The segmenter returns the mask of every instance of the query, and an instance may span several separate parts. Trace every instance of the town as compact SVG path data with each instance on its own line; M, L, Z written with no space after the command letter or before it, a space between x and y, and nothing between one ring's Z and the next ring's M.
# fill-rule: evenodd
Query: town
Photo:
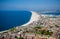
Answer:
M49 17L47 16L43 17L45 16L41 16L40 15L39 20L35 21L30 24L25 26L21 26L15 27L11 29L8 30L8 31L0 33L0 39L60 39L60 17Z

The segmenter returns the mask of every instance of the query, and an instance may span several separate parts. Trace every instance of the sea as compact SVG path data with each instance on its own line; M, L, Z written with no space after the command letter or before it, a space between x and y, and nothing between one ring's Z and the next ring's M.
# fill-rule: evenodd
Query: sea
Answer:
M14 27L20 26L28 22L29 22L30 19L32 14L30 11L20 10L22 11L0 11L0 32L6 30L10 29Z
M44 12L40 14L51 15L60 15L60 12Z
M41 12L37 12L41 15L51 17L60 17L60 11L43 11Z
M27 23L28 21L29 23L32 13L33 12L22 10L18 11L0 11L0 32L6 30L10 29L14 27L20 26ZM54 17L57 16L58 17L59 16L60 18L60 12L54 12L56 11L52 12L42 12L44 11L40 12L41 13L37 12L37 13L45 16L46 15L51 17L54 16Z

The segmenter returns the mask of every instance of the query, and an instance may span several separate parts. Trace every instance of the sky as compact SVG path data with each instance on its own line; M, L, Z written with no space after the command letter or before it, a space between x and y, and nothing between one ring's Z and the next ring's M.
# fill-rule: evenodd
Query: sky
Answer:
M56 10L60 10L60 0L0 0L0 10L42 10L51 9Z

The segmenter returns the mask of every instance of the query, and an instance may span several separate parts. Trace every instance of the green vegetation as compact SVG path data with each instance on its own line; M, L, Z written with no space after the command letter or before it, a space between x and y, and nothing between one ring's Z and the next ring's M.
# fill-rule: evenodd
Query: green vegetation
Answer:
M8 32L8 31L4 32L2 33L4 34Z
M27 29L26 32L29 32Z
M26 30L27 33L34 33L42 35L49 35L50 36L54 33L52 31L46 30L40 30L43 28L39 26L38 26L34 27L35 28L31 31L32 30Z
M41 32L36 32L37 34L41 34Z
M45 35L49 35L49 36L53 34L54 33L49 31L43 30L40 31L35 33Z
M37 31L38 29L42 29L41 28L40 26L37 26L33 28Z
M38 30L42 28L43 27L37 26L33 29L35 29L36 34L48 35L52 35L54 33L48 30Z
M13 32L17 29L15 27L9 30L9 31Z
M41 27L40 26L36 26L35 29L41 29Z
M46 29L43 34L46 35L52 35L54 33L50 31L48 31L50 30L46 31Z

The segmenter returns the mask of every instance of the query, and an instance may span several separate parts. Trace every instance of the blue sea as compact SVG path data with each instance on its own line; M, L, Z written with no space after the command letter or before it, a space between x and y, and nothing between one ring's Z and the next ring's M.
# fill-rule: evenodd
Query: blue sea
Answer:
M60 15L60 12L43 12L39 14L50 15L58 15L56 16Z
M0 31L8 30L8 29L18 26L20 26L26 23L30 20L32 13L29 11L24 11L20 10L22 11L0 11Z
M50 11L46 12L40 12L39 14L46 16L53 17L60 17L60 12L55 11L49 12Z
M14 27L20 26L28 22L29 22L30 19L32 14L30 11L26 11L20 10L22 11L0 11L0 31L2 31L10 29ZM60 14L60 12L45 12L43 13L43 12L39 14L47 15L50 16L48 15L59 16Z

